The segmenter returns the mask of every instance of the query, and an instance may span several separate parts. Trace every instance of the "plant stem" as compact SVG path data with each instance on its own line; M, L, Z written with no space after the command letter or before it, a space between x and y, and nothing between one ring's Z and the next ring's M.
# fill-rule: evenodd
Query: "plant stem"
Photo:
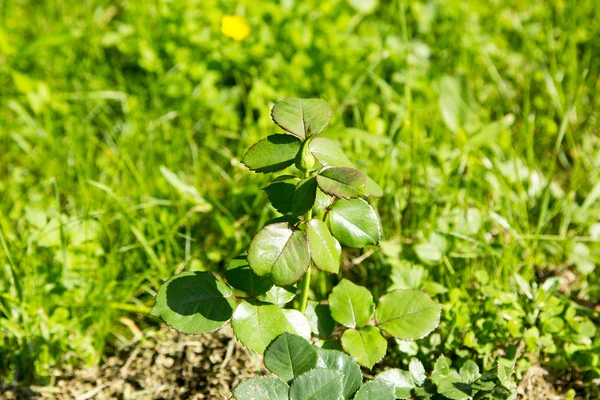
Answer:
M301 300L300 307L299 311L304 315L307 305L308 299L308 295L310 288L311 275L312 265L312 260L311 260L302 281L301 296ZM307 211L305 215L306 222L310 221L312 217L312 208ZM305 173L305 178L309 178L310 174L307 170Z
M305 313L307 305L308 299L308 294L310 286L311 276L312 262L310 262L310 263L307 270L302 282L301 298L300 309L299 311L303 314Z

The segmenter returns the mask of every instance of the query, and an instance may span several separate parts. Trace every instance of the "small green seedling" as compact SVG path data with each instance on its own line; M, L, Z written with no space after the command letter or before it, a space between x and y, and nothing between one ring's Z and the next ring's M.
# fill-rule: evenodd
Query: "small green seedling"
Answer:
M207 333L220 328L230 321L235 335L242 344L261 355L276 338L287 332L309 339L313 334L322 339L330 339L336 323L346 328L341 336L341 347L362 366L371 368L385 356L387 349L385 334L401 340L415 340L426 336L438 326L441 309L426 293L418 290L395 290L383 295L376 304L370 291L343 278L329 295L327 305L308 300L312 275L319 273L341 276L340 266L343 246L357 248L377 245L381 238L381 223L375 210L365 198L382 197L383 191L378 184L357 169L334 142L319 135L332 118L332 108L322 99L285 99L272 107L272 119L287 133L271 135L259 141L248 150L242 161L249 169L258 173L272 173L287 170L264 189L270 202L282 216L267 223L252 239L245 253L231 260L223 277L218 277L209 272L184 272L169 279L159 290L152 313L177 330L190 334ZM291 307L299 284L299 299L297 309Z

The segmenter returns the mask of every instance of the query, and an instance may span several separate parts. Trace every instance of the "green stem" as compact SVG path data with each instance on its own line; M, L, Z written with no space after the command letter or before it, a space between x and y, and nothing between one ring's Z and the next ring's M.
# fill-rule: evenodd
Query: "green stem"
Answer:
M308 299L308 295L310 286L311 276L312 263L311 261L302 282L301 299L300 307L300 311L303 315L304 314L306 310Z
M303 278L302 282L301 295L300 311L303 315L306 310L308 299L308 295L310 288L311 275L312 265L312 261L310 261L308 268ZM312 216L312 209L308 210L305 216L305 219L307 222L311 220ZM305 173L305 178L309 178L310 174L307 170Z

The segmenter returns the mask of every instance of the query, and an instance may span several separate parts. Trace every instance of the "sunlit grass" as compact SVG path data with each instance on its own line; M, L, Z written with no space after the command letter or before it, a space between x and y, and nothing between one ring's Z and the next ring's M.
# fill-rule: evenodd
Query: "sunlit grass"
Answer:
M286 97L322 97L335 107L331 133L356 163L383 186L387 195L376 203L388 241L361 264L346 263L346 274L373 288L375 297L386 291L396 268L392 260L424 265L431 279L451 291L437 295L440 302L452 303L452 289L460 289L466 297L484 270L496 287L516 292L512 277L517 272L530 281L573 264L578 277L572 288L574 295L598 304L598 277L593 270L600 257L600 147L598 131L600 49L598 45L600 9L597 1L519 2L515 1L381 2L373 14L361 14L344 2L241 2L236 5L201 0L181 2L37 1L6 0L0 4L0 307L0 368L5 379L47 383L57 365L98 363L106 346L119 346L119 338L131 334L118 318L130 314L141 327L156 323L146 317L157 287L176 270L193 269L221 270L225 262L246 248L252 232L275 214L257 190L269 181L252 175L238 162L249 144L273 132L269 111L274 102ZM223 16L241 14L249 27L249 35L239 42L221 33ZM213 207L210 211L169 183L159 167L166 166ZM318 298L321 288L334 282L320 281L313 287Z

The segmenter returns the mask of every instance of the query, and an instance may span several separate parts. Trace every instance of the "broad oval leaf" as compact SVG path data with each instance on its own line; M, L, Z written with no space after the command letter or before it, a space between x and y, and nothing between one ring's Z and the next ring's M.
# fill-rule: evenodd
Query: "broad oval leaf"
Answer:
M356 168L335 142L323 137L316 137L311 142L309 148L319 163L325 166L332 166ZM366 179L365 194L375 197L383 197L383 189L372 179L365 175Z
M289 175L284 175L276 178L273 182L263 189L266 193L267 197L275 209L282 214L288 214L291 210L291 198L295 188L300 179Z
M288 400L289 387L286 383L275 377L271 376L265 376L261 377L255 377L251 378L237 386L233 393L236 400L255 400L259 399L264 400Z
M300 181L296 186L291 197L291 213L295 216L299 216L304 214L311 210L315 202L316 196L317 183L315 177L310 177Z
M380 380L386 382L391 385L394 389L395 394L396 398L401 399L407 399L411 397L412 390L415 386L410 377L409 372L394 368L383 372L375 376L374 381Z
M240 255L231 260L225 273L226 281L234 288L245 292L252 296L256 296L267 292L273 287L273 283L265 276L257 276L250 268L246 259L247 255Z
M172 277L161 286L156 297L156 302L150 314L159 317L169 325L181 332L188 334L208 333L220 328L231 318L235 304L230 287L217 279L209 272L183 272Z
M289 395L290 400L339 400L343 392L343 372L338 370L324 369L317 368L310 371L297 378L292 384L290 388Z
M376 309L376 319L380 328L396 338L403 340L416 340L425 337L430 333L438 326L441 312L441 305L433 301L425 292L418 290L395 290L382 296Z
M297 138L293 136L284 134L273 134L253 145L245 154L241 162L247 166L250 170L261 173L266 173L275 172L286 168L293 164L296 156L301 146L301 141Z
M445 397L454 400L466 400L471 399L474 393L474 389L468 384L456 379L452 377L448 377L443 379L436 385L439 393Z
M316 178L319 188L325 193L340 198L353 198L365 194L366 177L363 173L353 168L343 167L333 167L322 170L317 176Z
M451 361L443 355L439 355L441 356L435 361L434 368L431 375L431 379L433 383L437 385L444 379L452 375L450 374L455 371L451 369ZM459 378L459 375L456 375L455 378Z
M256 234L249 245L247 261L254 272L259 276L268 275L275 284L281 286L293 284L301 278L307 269L310 261L310 257L307 239L303 232L284 222L265 226Z
M426 378L425 370L423 365L419 359L413 358L409 364L409 371L411 378L416 385L421 386L425 382Z
M310 143L310 150L317 160L324 166L329 166L327 165L342 167L355 167L352 163L337 144L337 143L329 139L322 137L315 137Z
M367 383L361 387L354 398L354 400L394 400L396 399L394 391L392 385L385 381L381 380L374 380Z
M267 304L256 302L242 301L237 307L232 317L232 327L235 335L238 340L247 347L259 354L263 354L268 345L277 337L287 331L288 323L282 310L275 305Z
M343 325L350 328L362 327L369 321L372 316L375 307L372 295L370 291L364 287L357 285L346 279L343 279L332 291L329 296L329 304L332 316L334 320Z
M385 356L387 349L387 342L378 328L371 326L366 326L357 330L353 329L349 329L344 332L341 339L344 350L356 360L361 365L370 369Z
M344 399L350 399L360 386L362 382L362 374L360 368L356 362L349 356L340 351L320 348L318 351L319 358L317 362L317 368L323 368L342 371L343 372L342 389Z
M315 266L319 269L326 272L337 274L339 270L341 251L341 247L335 238L331 234L327 226L323 221L316 219L311 219L306 226L307 236L312 260Z
M312 134L315 135L319 134L322 130L330 121L332 117L332 108L325 100L314 98L310 99L286 98L276 104L271 111L271 115L274 122L284 130L303 139L307 137L307 132L310 126Z
M378 244L381 236L381 227L379 218L373 208L364 200L360 199L339 200L334 203L328 215L328 221L330 229L335 238L339 240L342 245L355 248L361 248L370 245L374 245Z
M466 383L472 383L481 377L481 372L480 374L479 366L472 360L467 360L460 369L459 373L460 375Z
M275 339L268 347L265 352L264 359L264 363L267 369L284 380L289 381L296 378L314 368L315 368L318 357L317 350L304 338L288 333L284 333Z
M311 328L312 332L320 338L328 338L332 333L336 325L331 315L330 307L313 301L308 301L307 307L305 313L307 319Z
M306 316L299 311L294 309L282 309L283 312L288 322L288 332L299 336L309 341L311 337L311 329L310 325Z
M297 288L294 286L283 287L279 286L274 286L262 295L258 296L258 300L268 303L274 304L280 307L288 303L293 300L296 295Z

